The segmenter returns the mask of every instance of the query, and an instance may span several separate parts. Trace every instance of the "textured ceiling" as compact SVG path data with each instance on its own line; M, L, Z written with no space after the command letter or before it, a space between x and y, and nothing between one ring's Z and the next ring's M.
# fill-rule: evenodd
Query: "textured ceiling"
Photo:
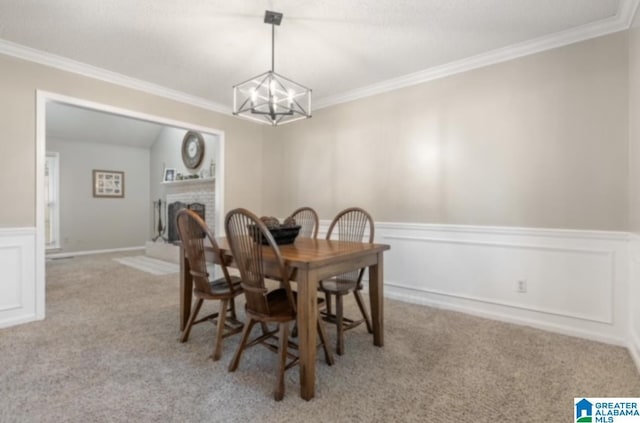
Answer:
M285 13L282 25L276 28L275 71L314 89L314 102L326 103L349 92L488 52L615 19L623 8L635 10L639 0L300 0L55 0L0 0L0 39L63 57L181 92L230 108L232 85L266 71L270 66L270 26L263 23L264 10L268 9Z

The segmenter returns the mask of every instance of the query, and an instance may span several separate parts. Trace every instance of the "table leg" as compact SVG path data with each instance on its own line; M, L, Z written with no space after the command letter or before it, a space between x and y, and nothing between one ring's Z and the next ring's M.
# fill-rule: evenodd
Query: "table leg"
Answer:
M381 252L377 254L377 263L369 267L369 288L370 306L373 330L374 345L379 346L384 346L384 327L383 323L384 319L383 301L384 303L383 286L383 253Z
M191 313L192 293L192 288L193 282L188 261L185 254L184 248L180 246L179 258L180 264L180 314L179 318L180 322L180 329L182 332L185 328Z
M308 400L312 399L315 394L315 378L317 323L318 314L317 305L317 289L318 281L316 271L305 272L299 269L297 277L297 307L299 352L300 394L303 399Z

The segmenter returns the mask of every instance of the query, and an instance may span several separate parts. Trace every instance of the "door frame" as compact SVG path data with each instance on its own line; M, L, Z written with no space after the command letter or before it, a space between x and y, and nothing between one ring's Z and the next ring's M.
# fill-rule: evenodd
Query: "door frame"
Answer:
M59 103L112 114L128 118L132 118L168 126L215 135L218 139L215 155L216 159L215 176L215 196L214 205L216 212L214 233L222 233L224 224L224 194L225 134L222 130L132 110L42 90L36 90L36 214L35 289L35 318L39 320L45 318L45 260L44 187L44 169L46 157L46 106L50 103Z

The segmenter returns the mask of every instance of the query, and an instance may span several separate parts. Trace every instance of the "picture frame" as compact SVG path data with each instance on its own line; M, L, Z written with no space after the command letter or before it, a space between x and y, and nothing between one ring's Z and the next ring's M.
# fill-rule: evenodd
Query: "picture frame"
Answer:
M176 170L173 168L165 168L164 173L163 182L171 182L175 181L176 177Z
M99 170L93 170L93 197L98 198L124 198L125 188L125 175L123 171Z

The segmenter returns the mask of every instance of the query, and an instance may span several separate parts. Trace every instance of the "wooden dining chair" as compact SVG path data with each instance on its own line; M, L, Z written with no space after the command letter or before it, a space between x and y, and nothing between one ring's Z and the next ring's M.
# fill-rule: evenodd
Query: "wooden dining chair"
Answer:
M222 347L223 339L234 334L241 332L244 325L237 319L235 307L235 297L242 294L241 281L239 277L229 275L226 264L228 259L224 258L220 251L213 235L206 223L197 213L188 209L181 209L176 216L178 234L188 262L194 285L193 292L196 301L180 339L181 342L187 342L193 325L209 320L217 323L217 328L214 349L211 356L214 361L219 360L222 354ZM206 263L205 250L205 238L210 243L214 254L219 255L223 277L211 281ZM196 320L204 300L215 300L220 302L219 311Z
M320 281L319 290L325 293L326 309L321 313L324 320L336 325L337 332L336 341L336 351L338 355L344 354L344 331L356 327L364 321L369 333L373 333L371 321L360 292L362 288L362 279L366 268L363 268L339 275L330 279ZM346 242L367 242L372 243L374 239L374 224L371 215L361 208L353 207L342 211L334 218L329 227L326 239L334 238ZM362 315L362 319L354 320L344 316L343 297L352 292ZM336 297L335 312L332 311L332 297Z
M301 225L301 228L298 236L304 238L311 238L315 239L317 237L319 226L319 220L317 212L313 208L309 207L302 207L295 210L289 217L294 219L297 225Z
M298 364L299 358L292 353L289 348L295 345L289 340L289 324L297 320L296 301L289 280L289 270L285 265L279 248L268 229L258 217L246 209L236 209L229 212L225 219L225 229L231 251L240 271L246 302L245 313L248 320L243 332L240 344L229 366L229 371L233 373L237 368L244 350L254 345L261 344L278 353L278 376L274 396L276 401L282 400L285 391L284 376L286 370ZM325 359L329 365L333 364L333 357L327 342L323 324L316 316L318 334L325 353ZM271 290L267 288L265 282L267 277L265 268L269 268L269 277L278 277L281 287ZM260 323L262 334L249 342L249 337L255 323ZM270 330L267 324L277 324L276 329ZM264 259L265 254L270 257L269 262ZM278 340L277 345L272 344L273 340ZM267 245L263 245L263 239Z

